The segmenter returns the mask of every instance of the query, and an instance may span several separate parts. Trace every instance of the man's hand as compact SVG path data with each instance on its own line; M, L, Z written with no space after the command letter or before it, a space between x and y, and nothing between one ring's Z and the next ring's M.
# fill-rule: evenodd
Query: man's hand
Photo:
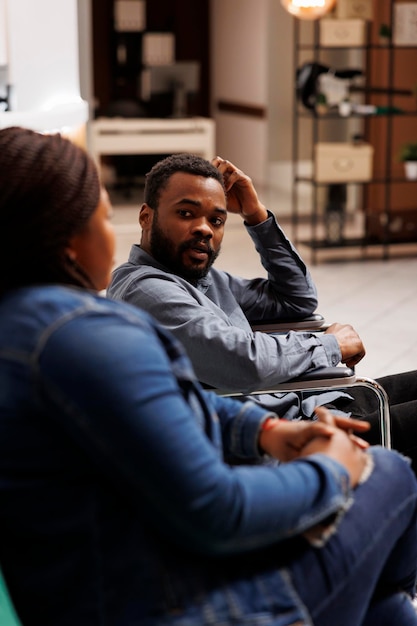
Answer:
M232 213L240 214L248 225L255 225L264 221L269 217L265 207L260 202L256 191L250 178L230 162L220 157L217 157L212 160L212 164L222 173L227 195L227 210Z
M363 344L358 334L351 325L335 323L328 327L325 333L334 334L338 342L342 356L341 361L349 367L353 367L364 357L366 352Z

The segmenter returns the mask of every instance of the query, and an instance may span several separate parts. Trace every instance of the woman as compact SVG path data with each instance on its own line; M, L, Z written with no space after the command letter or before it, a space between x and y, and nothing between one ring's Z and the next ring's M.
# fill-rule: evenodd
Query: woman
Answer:
M284 422L255 404L223 399L202 391L181 346L149 317L137 309L99 296L110 279L115 243L110 220L111 208L92 161L82 150L59 136L46 136L16 127L0 131L0 208L2 219L0 254L3 270L0 280L0 563L23 626L273 625L310 624L325 626L417 624L411 599L415 588L417 555L416 518L416 482L407 462L397 453L367 446L350 428L364 431L366 423L334 417L320 408L317 422ZM222 461L225 454L252 461L266 454L283 461L279 466L229 466Z

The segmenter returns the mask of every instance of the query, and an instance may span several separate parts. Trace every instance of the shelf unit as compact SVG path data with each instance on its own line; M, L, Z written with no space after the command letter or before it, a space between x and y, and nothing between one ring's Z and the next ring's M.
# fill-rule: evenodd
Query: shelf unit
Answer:
M103 156L101 161L115 170L117 185L124 189L127 196L135 184L143 185L143 178L157 160L170 153L170 149L197 144L198 152L206 153L206 147L211 140L211 123L200 120L209 117L210 101L209 81L210 71L209 44L209 0L201 0L197 3L193 0L140 0L144 11L143 18L135 26L117 23L120 9L136 10L133 3L116 0L91 0L92 10L92 36L94 117L90 132L94 152ZM197 121L189 120L183 137L178 130L182 122L173 122L175 127L169 138L166 146L160 141L161 129L169 125L173 99L168 94L158 94L149 101L143 101L141 85L142 71L147 65L144 53L144 37L149 34L168 34L174 37L175 49L174 53L175 61L198 61L201 67L199 92L187 97L187 116ZM132 137L127 136L126 129L134 125ZM156 153L156 144L160 145L160 152ZM148 130L142 130L145 123ZM101 118L108 118L106 123Z
M170 113L169 104L164 100L152 102L147 111L148 104L140 100L140 84L141 72L144 66L142 48L143 38L146 33L173 34L175 39L175 61L198 61L201 65L199 93L189 98L190 115L208 117L210 100L209 83L210 70L209 45L209 0L201 0L197 3L193 0L142 0L145 9L144 22L144 30L125 30L116 28L115 11L119 0L92 0L93 83L94 97L96 103L95 116L119 115L133 117L135 103L138 110L143 107L142 116L148 114L152 117L167 117ZM125 107L117 110L118 105ZM126 5L131 3L120 2Z
M375 9L378 19L365 23L365 37L362 44L348 47L320 45L320 21L306 23L294 18L294 68L300 68L306 62L318 63L334 69L354 68L363 70L360 81L351 81L349 95L356 104L370 104L390 113L374 115L351 113L346 117L340 115L337 109L332 108L326 113L319 113L316 108L310 109L301 104L296 88L294 92L292 161L293 165L292 208L293 238L297 245L302 244L310 248L312 264L317 263L319 252L358 248L363 258L370 247L377 247L384 259L388 259L393 245L410 244L413 252L417 254L417 181L407 180L403 173L403 165L396 160L401 142L417 138L417 97L414 91L417 80L412 68L417 65L417 44L412 46L394 45L391 38L385 45L378 42L378 30L382 21L394 27L395 1L380 0ZM373 169L370 180L350 180L339 184L345 188L346 200L340 220L344 222L342 236L333 238L326 235L326 209L329 205L330 183L316 181L315 145L322 141L350 141L354 135L359 135L374 148ZM307 163L311 163L311 171L306 174L301 168ZM308 234L300 238L301 224ZM401 113L391 113L399 109Z

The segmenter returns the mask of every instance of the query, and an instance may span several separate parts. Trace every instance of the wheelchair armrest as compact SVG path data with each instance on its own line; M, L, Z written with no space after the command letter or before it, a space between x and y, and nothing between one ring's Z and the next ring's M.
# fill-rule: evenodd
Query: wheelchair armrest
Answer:
M218 395L225 396L243 396L293 391L314 390L318 390L332 388L341 388L356 383L356 375L354 370L345 366L336 366L334 367L327 367L319 368L305 373L297 377L276 385L273 387L262 388L249 392L239 392L222 389L213 389Z
M320 388L339 387L351 384L356 381L356 375L354 369L341 365L342 366L326 367L320 368L307 372L300 376L278 385L278 389L282 386L282 390L286 390Z
M329 325L325 321L323 316L316 313L298 320L290 319L282 319L276 320L272 319L266 320L262 320L251 322L252 331L259 331L268 333L281 332L292 330L315 331L323 331L327 329Z

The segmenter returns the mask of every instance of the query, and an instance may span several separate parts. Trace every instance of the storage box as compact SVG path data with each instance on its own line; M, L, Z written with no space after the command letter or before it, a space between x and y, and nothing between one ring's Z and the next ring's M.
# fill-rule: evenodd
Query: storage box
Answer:
M345 19L346 18L360 18L366 20L373 20L373 4L372 0L337 0L335 11L337 18Z
M317 182L324 182L328 183L339 182L361 182L368 181L372 178L373 162L373 147L368 144L358 144L330 142L320 142L315 145L315 162L314 177Z
M365 21L361 19L335 19L328 18L320 20L320 46L344 47L361 46L365 44Z
M144 0L115 0L114 7L114 22L115 30L119 32L140 32L145 30L146 26L146 4Z

